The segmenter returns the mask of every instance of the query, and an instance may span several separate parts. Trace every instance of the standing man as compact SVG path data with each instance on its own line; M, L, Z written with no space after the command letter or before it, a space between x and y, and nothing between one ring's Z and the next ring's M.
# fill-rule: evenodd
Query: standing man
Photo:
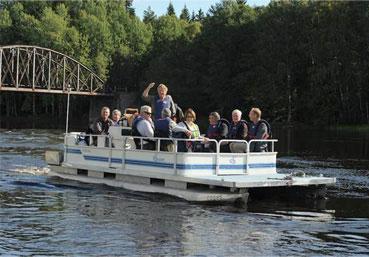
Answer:
M173 117L176 113L176 109L175 105L171 96L167 94L168 90L168 89L164 84L160 84L157 88L157 91L158 95L156 96L149 95L149 91L154 87L155 83L150 83L147 87L143 92L142 96L143 100L150 104L154 114L154 119L156 120L161 118L161 114L163 109L165 108L169 108Z
M132 125L132 130L133 136L146 137L150 137L150 138L154 137L154 124L151 118L152 114L150 106L145 105L140 108L140 115L135 118ZM156 146L155 142L151 140L142 140L142 149L147 150L155 150ZM137 149L141 149L141 140L137 138L135 139L134 139L136 146Z
M229 129L228 138L230 139L241 140L245 140L247 139L248 129L246 121L242 120L242 113L240 110L236 109L232 111L232 122ZM230 151L233 153L245 153L247 149L246 143L242 142L231 142L229 145Z

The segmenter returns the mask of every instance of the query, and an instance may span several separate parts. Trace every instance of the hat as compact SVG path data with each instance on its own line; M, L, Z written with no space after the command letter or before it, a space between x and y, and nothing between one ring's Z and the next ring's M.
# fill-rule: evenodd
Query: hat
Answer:
M145 112L146 113L150 113L151 115L152 111L152 110L150 106L144 105L145 106L141 106L140 111L140 113L144 113Z
M166 117L171 117L171 110L168 108L164 108L161 113L161 115L163 118Z

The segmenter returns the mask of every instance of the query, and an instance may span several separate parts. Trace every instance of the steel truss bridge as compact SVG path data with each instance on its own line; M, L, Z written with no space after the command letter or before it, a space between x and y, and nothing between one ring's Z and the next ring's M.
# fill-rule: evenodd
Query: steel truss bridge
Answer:
M100 78L90 69L74 59L66 55L56 51L42 47L23 45L11 45L9 46L0 46L0 91L26 92L41 93L68 94L67 93L79 95L111 95L111 92L108 92L103 80Z

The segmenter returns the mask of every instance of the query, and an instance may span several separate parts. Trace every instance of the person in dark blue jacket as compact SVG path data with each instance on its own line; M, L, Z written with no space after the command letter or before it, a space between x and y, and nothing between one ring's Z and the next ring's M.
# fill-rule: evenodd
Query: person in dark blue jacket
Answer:
M171 118L172 114L169 108L164 108L161 114L161 118L154 121L155 126L155 130L154 133L155 137L166 138L172 138L172 133L174 132L179 133L183 133L187 136L191 136L191 132L187 129L177 125ZM163 151L174 151L174 144L172 140L161 140L160 143L160 150Z
M248 136L248 141L255 139L261 140L268 139L271 137L271 128L268 122L262 119L261 118L261 110L258 108L252 108L249 113L249 118L251 122L249 125ZM265 142L251 142L250 147L250 152L263 152L268 151L268 144Z
M221 118L218 112L211 112L209 115L209 125L205 137L209 139L214 139L218 141L223 140L221 139L226 139L228 134L229 122L225 119L221 119ZM205 144L205 151L215 152L216 150L216 145L213 143L209 142Z
M247 139L248 129L247 122L243 120L242 119L242 112L237 109L232 112L232 121L230 125L228 136L228 139L241 140L245 141ZM230 151L234 153L245 153L247 149L247 145L243 142L230 142L229 147Z

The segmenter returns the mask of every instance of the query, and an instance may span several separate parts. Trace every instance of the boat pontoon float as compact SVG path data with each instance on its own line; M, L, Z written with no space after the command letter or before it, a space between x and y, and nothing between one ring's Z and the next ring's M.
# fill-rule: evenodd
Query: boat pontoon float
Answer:
M221 145L229 143L236 140L208 141L216 146L216 152L178 152L178 145L184 141L200 141L173 138L174 150L170 152L160 150L160 144L169 138L154 138L132 137L129 133L129 128L115 127L110 127L108 136L104 135L86 135L90 145L81 145L78 139L82 133L65 133L64 144L64 151L46 151L46 160L50 169L49 175L80 182L104 184L115 187L120 187L130 190L142 192L166 194L194 202L247 202L248 197L254 193L275 194L275 192L290 191L302 193L304 198L313 192L321 192L312 194L316 197L323 192L326 185L335 183L335 178L322 177L296 176L292 174L278 174L276 167L276 158L277 154L274 150L275 139L267 140L236 141L245 144L247 153L229 153L221 152ZM270 152L249 152L250 145L257 142L264 142L270 145ZM148 139L155 141L157 150L142 150L142 142ZM134 139L141 141L141 149L136 149Z

